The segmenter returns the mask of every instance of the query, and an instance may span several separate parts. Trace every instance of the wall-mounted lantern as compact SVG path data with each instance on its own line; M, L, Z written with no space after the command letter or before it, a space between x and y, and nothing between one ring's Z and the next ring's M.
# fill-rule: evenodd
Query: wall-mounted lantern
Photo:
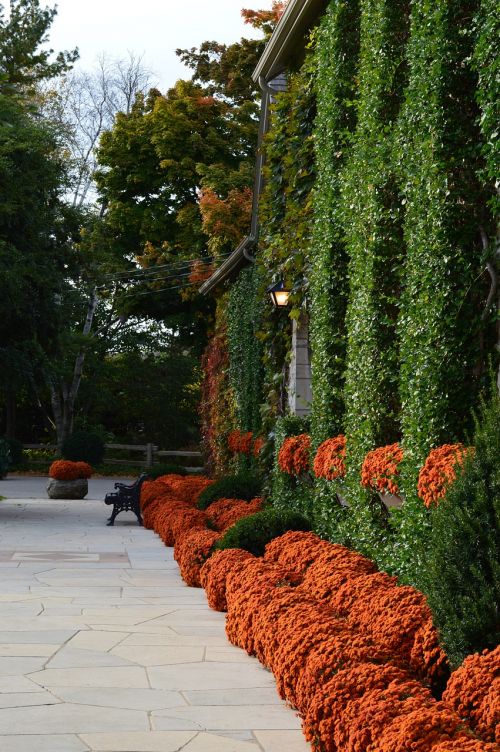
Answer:
M286 307L288 304L290 293L290 291L285 289L284 281L281 281L269 287L267 291L271 298L272 302L275 307Z

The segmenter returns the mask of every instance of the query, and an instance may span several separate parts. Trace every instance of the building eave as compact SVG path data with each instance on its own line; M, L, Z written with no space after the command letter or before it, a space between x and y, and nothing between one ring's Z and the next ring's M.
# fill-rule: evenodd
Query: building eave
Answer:
M253 243L253 238L248 235L231 254L199 288L199 293L203 295L207 295L217 287L228 279L234 276L244 265L248 263L248 256L245 254Z
M328 4L328 0L290 0L281 18L269 40L260 58L257 66L253 74L253 79L256 83L262 78L267 81L273 78L290 66L297 57L297 50L303 48L304 39Z

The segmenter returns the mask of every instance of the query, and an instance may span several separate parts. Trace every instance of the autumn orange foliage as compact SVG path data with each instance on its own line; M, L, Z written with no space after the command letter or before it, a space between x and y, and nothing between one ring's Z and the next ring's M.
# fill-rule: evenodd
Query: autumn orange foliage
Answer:
M321 444L317 450L313 465L314 474L318 478L324 478L328 480L333 480L345 477L346 473L345 456L346 458L346 437L341 434L333 438L328 439Z
M396 495L399 493L399 489L397 480L399 475L399 466L403 458L403 451L397 442L368 452L363 463L361 471L361 484L365 487L381 493L388 493Z
M443 701L456 711L459 716L468 721L473 729L485 740L500 742L500 645L496 649L468 656L460 667L452 673L443 696Z
M89 464L85 462L76 462L65 460L56 460L51 465L49 469L49 476L54 479L59 480L68 480L87 479L91 477L93 470Z
M452 484L456 477L457 466L462 464L467 453L474 450L459 443L457 444L446 444L432 450L428 456L419 474L418 485L418 495L423 501L426 507L430 507L444 497L448 488Z
M278 453L278 465L281 471L288 474L297 476L305 473L309 470L310 464L310 452L311 440L309 435L304 433L296 436L286 437Z

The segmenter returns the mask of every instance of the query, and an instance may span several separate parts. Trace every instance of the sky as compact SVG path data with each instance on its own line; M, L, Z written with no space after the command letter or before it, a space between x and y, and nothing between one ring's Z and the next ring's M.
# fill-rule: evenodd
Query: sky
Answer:
M259 33L243 23L240 13L242 7L266 8L271 6L271 0L194 0L57 0L58 14L53 23L50 33L50 46L56 51L78 47L80 52L79 68L91 69L97 57L104 52L111 58L125 58L129 50L144 57L144 64L154 72L159 89L165 90L173 85L178 78L190 78L190 71L182 65L175 54L175 49L195 47L205 40L214 40L227 43L238 41L242 36L259 37ZM51 7L56 3L47 0L47 4Z

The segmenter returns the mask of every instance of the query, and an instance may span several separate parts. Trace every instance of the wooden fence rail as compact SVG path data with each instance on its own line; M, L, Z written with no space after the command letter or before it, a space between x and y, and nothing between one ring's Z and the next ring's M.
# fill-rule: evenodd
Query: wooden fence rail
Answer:
M183 458L197 460L202 460L202 453L198 451L166 450L161 450L151 442L143 445L130 445L111 443L105 445L106 454L114 450L140 453L144 455L144 459L136 460L105 457L105 463L112 464L149 468L154 465L155 459L172 458ZM57 446L52 444L37 444L27 443L22 446L27 449L56 451ZM41 463L45 460L37 460L35 459L31 461ZM196 468L185 468L188 470L192 470ZM196 469L199 469L199 464Z

